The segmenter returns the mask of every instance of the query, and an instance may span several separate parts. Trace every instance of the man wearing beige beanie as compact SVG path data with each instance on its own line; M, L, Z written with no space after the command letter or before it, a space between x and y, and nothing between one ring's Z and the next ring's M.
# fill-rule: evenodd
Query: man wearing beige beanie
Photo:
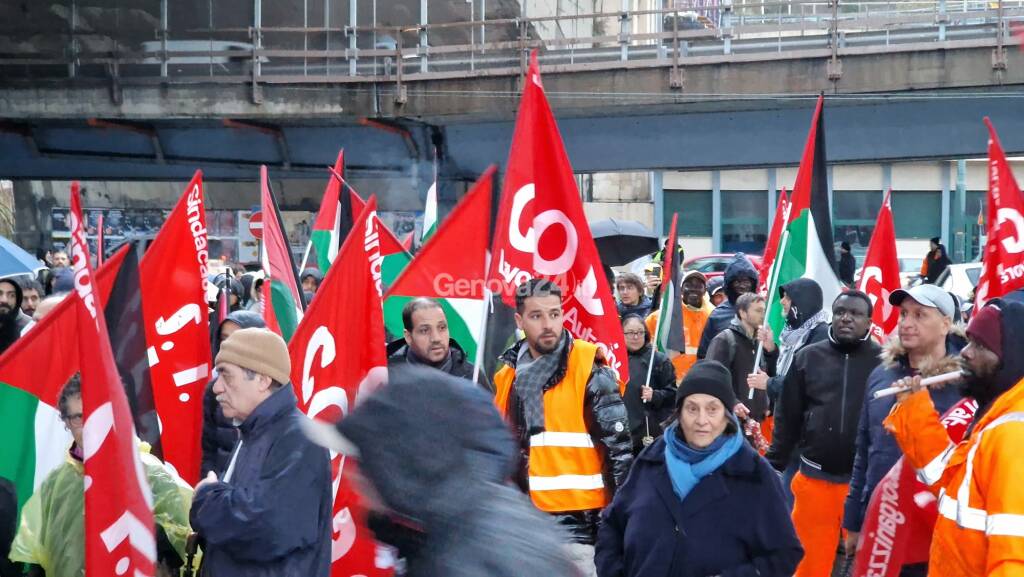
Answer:
M259 576L328 576L331 558L331 482L328 452L307 441L300 424L306 418L297 408L297 399L289 382L291 364L286 344L277 334L262 328L239 329L223 342L215 360L218 377L212 389L225 416L235 422L240 436L221 480L212 472L197 485L190 517L192 527L199 533L205 545L202 575Z

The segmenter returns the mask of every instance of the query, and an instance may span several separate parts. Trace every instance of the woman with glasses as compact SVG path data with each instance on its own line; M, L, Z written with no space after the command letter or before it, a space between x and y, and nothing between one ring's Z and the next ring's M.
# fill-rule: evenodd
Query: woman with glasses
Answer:
M634 454L638 454L646 445L651 443L662 434L660 423L669 416L676 389L674 367L666 355L658 351L653 351L649 333L642 318L637 315L627 315L622 322L628 356L629 370L629 381L623 398L627 411Z

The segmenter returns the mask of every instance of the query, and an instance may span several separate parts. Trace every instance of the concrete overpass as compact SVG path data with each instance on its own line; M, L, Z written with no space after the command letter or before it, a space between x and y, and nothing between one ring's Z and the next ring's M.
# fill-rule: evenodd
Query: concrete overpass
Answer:
M296 49L263 41L273 35L330 33L328 28L272 27L255 15L247 51L219 45L203 50L170 40L155 54L125 41L123 50L106 51L95 37L92 48L72 34L73 55L57 54L54 47L0 55L0 176L15 179L183 180L198 166L213 180L252 180L256 164L267 163L280 178L320 178L339 147L345 147L353 175L373 176L430 174L434 147L439 148L444 179L472 179L489 164L505 162L527 49L540 48L545 86L559 120L573 166L578 172L778 166L797 162L815 94L827 93L827 143L830 162L851 163L983 156L987 148L981 117L992 116L1009 152L1024 153L1024 58L1015 26L1024 16L1022 4L949 13L943 0L934 3L935 11L760 16L735 9L717 12L717 21L695 28L664 27L675 11L645 11L594 15L619 21L618 35L549 40L539 37L536 26L553 18L508 17L514 6L498 3L503 18L377 27L344 26L346 36L362 38L338 49ZM487 42L466 42L461 31L478 27L501 30ZM653 31L636 32L642 17L664 18ZM118 46L116 30L102 37ZM228 38L240 28L222 30Z

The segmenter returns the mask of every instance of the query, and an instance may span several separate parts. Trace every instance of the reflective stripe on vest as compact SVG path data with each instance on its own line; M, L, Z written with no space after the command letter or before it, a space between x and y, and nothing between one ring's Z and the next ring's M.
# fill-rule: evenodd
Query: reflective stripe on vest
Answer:
M933 485L940 480L947 464L955 449L956 445L950 442L946 449L939 455L924 467L916 470L918 479L927 486Z
M974 508L969 505L970 491L973 479L973 469L975 457L985 432L1008 422L1024 422L1024 412L1014 412L999 417L977 433L977 438L969 450L966 461L966 472L960 485L955 499L946 494L945 489L940 490L938 510L941 516L954 522L961 528L985 532L988 536L1013 536L1024 537L1024 515L999 513L990 515L983 509Z
M545 431L531 436L528 473L531 500L538 509L548 512L562 512L601 509L609 503L603 476L603 460L588 431L584 415L586 391L597 353L597 346L585 341L575 340L570 354L565 376L562 381L543 393ZM495 376L496 395L495 402L501 414L507 417L516 372L506 365Z

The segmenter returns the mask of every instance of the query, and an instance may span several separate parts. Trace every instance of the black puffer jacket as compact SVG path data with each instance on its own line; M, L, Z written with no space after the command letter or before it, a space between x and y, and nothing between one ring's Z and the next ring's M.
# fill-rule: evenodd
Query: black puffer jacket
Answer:
M223 473L228 463L234 446L238 439L238 430L231 421L225 417L213 391L214 377L206 387L203 402L203 426L201 440L202 455L201 474L204 478L208 472L212 471L219 475ZM224 322L234 322L242 328L264 328L265 324L261 316L256 313L248 311L236 311L229 314ZM219 346L223 323L216 329L216 348L214 352L214 359Z
M715 337L729 326L735 316L735 303L739 296L731 287L733 281L742 278L748 278L752 280L755 291L758 283L758 273L752 264L743 253L736 253L724 273L724 290L728 299L722 302L710 315L703 331L697 353L699 359L705 358L711 342Z
M618 384L611 369L607 367L602 359L597 358L586 391L584 414L594 445L604 450L604 485L614 493L624 483L631 467L633 456L626 407L619 393ZM519 440L521 462L516 480L523 491L528 492L529 437L525 422L525 415L513 390L509 395L509 406L506 414L510 416L514 436ZM600 510L591 510L553 515L558 523L571 531L573 540L578 543L595 544ZM545 392L559 384L565 376L569 358L574 342L567 331L563 331L563 338L568 339L558 368L544 387ZM502 354L499 360L515 369L521 348L526 346L525 339L518 342Z
M516 444L487 393L430 368L405 365L392 373L389 384L370 396L336 426L339 433L359 450L361 473L371 481L390 512L390 536L377 532L378 538L399 548L399 555L407 560L407 577L461 577L576 576L575 568L556 544L568 541L549 516L539 513L521 493L504 482L516 458ZM391 539L396 533L404 536L399 543ZM443 450L439 450L438 440L443 440Z
M880 364L880 348L869 336L853 345L842 345L830 337L827 341L806 346L797 353L786 377L782 400L776 412L775 427L772 445L766 457L777 470L784 470L789 463L794 449L798 447L801 455L800 469L806 476L847 481L852 470L856 448L857 429L866 392L869 374Z
M748 375L753 372L754 364L756 359L757 341L749 336L738 319L734 319L730 326L713 340L707 355L707 359L717 361L729 368L732 376L732 384L737 400L750 410L750 417L761 423L769 413L770 406L766 391L755 390L753 398L749 398L750 389L747 383ZM771 352L763 351L760 369L770 377L774 376L778 355L778 348Z
M409 348L404 339L398 339L388 344L386 349L388 368L393 369L400 366L417 365L440 369L453 376L473 381L474 365L468 361L466 351L453 339L449 339L450 364L446 362L436 367L422 361ZM476 383L488 391L493 391L493 388L482 369L477 376Z
M20 284L11 279L2 279L0 282L8 285L13 286L16 296L16 302L14 308L6 313L0 316L0 354L7 350L14 342L18 340L22 331L32 320L22 313L21 307L23 300L23 293Z

